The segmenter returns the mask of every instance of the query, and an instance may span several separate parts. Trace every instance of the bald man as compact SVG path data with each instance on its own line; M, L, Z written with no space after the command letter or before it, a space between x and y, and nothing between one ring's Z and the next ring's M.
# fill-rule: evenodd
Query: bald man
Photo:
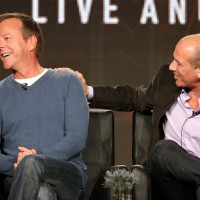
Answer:
M108 108L119 111L141 111L153 110L152 117L153 131L149 148L149 154L147 159L149 164L149 170L152 177L153 183L157 185L153 193L153 200L157 199L162 200L193 200L200 199L200 193L199 189L200 181L200 108L199 104L200 100L200 33L183 37L176 45L173 55L174 58L171 64L166 64L162 66L157 74L148 86L133 87L128 85L112 87L108 86L87 86L86 82L83 76L80 72L76 72L82 82L91 107L97 107ZM160 190L162 194L161 197L156 197Z

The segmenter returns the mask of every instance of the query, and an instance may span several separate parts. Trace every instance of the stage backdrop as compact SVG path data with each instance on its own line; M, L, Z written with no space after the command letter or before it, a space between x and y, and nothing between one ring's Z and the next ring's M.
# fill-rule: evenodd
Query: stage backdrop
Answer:
M0 13L9 12L23 12L32 16L41 25L44 38L44 46L40 61L44 67L61 67L68 66L83 73L89 84L108 84L112 85L121 84L131 84L136 85L149 82L160 66L164 63L172 60L172 55L176 42L183 36L188 34L200 32L200 0L0 0ZM3 68L1 68L0 78L6 77Z
M186 35L200 32L200 0L0 0L0 13L11 12L23 12L32 16L41 25L44 38L44 45L40 60L43 67L51 68L68 66L83 73L89 85L90 84L107 84L111 85L124 84L138 85L144 83L148 83L161 65L172 60L172 56L175 45L180 38ZM10 73L4 70L0 65L0 80ZM131 157L121 150L120 153L125 153L129 158ZM124 120L126 116L122 119L124 124Z

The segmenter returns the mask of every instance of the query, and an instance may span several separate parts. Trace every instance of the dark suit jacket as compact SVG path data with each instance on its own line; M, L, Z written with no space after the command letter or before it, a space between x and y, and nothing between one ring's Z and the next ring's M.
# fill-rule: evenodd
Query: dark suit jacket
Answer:
M93 107L107 108L118 111L140 111L142 112L151 110L153 111L152 115L153 133L152 139L150 143L150 153L156 142L164 137L164 134L162 126L166 111L169 109L176 100L181 91L182 88L178 88L175 84L175 80L172 73L169 69L169 65L167 64L162 66L150 84L145 86L144 85L137 87L133 87L128 85L112 87L108 86L94 86L94 97L90 105Z

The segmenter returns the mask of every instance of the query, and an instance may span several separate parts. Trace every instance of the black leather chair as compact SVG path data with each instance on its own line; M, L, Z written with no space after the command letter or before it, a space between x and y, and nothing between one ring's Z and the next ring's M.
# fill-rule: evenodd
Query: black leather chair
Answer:
M96 109L90 109L90 116L89 129L88 138L85 150L84 149L83 156L84 160L88 168L87 173L89 179L88 182L88 187L85 196L85 200L110 200L110 190L103 188L102 184L103 184L104 180L103 176L105 175L105 171L111 168L114 164L114 118L112 110Z
M132 162L133 164L132 169L135 174L136 178L137 176L139 180L135 185L134 192L135 200L151 200L152 198L151 181L150 176L147 170L146 169L146 158L149 144L151 135L152 135L152 118L151 113L144 113L134 112L133 115L133 126L132 147Z
M144 113L134 112L133 115L133 125L132 132L133 130L132 139L132 165L131 169L137 178L138 180L135 184L133 192L133 199L136 200L151 200L152 198L151 191L152 193L151 186L151 179L149 174L146 168L146 158L149 144L152 131L152 118L151 113ZM104 200L108 198L104 198L102 197L100 198L92 199L94 200L99 199ZM120 165L116 165L115 168L119 168L122 166Z
M5 193L3 189L3 179L4 179L3 175L0 175L0 200L6 200Z
M90 109L90 114L89 129L88 138L87 142L86 147L83 153L83 158L85 162L88 167L87 174L89 179L88 184L87 190L84 196L84 200L110 200L110 191L107 189L103 189L102 185L104 181L103 175L105 174L105 171L114 165L114 119L112 110L96 109ZM0 200L5 200L5 197L3 193L2 185L0 185Z

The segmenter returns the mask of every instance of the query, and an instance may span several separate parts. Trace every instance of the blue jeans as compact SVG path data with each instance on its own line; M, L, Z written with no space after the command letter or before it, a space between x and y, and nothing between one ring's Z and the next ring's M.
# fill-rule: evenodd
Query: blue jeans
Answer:
M35 155L28 155L20 162L15 172L13 179L9 179L5 181L5 187L11 187L10 190L8 200L78 200L80 196L85 189L86 177L82 171L78 169L76 165L71 162L64 161L58 159Z
M151 167L150 172L153 180L157 187L157 191L161 190L162 194L162 200L200 200L200 159L188 153L188 152L175 142L170 140L160 140L155 146L152 153ZM154 188L153 192L156 193L156 188Z

